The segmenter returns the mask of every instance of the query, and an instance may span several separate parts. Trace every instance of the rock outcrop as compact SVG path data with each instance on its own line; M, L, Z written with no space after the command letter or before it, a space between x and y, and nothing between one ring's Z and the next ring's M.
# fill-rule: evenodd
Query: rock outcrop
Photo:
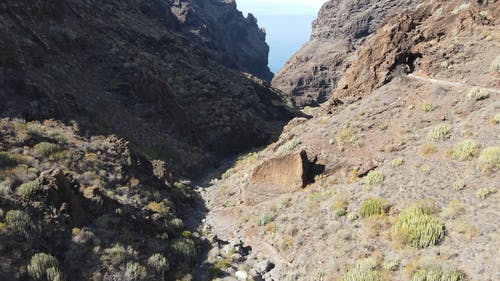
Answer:
M310 164L305 151L301 151L300 153L292 154L268 160L257 167L252 174L249 185L245 188L246 198L246 202L251 203L256 203L265 199L279 195L294 192L303 188L306 184L309 177Z
M245 70L267 79L269 75L259 70L259 56L265 57L266 48L263 36L252 17L245 20L232 4L213 0L183 2L186 9L185 21L178 13L176 4L158 0L148 1L126 1L108 0L98 4L92 1L60 0L42 4L33 0L23 1L5 0L0 5L0 116L39 120L51 118L68 121L75 120L86 135L113 133L126 138L143 153L151 157L169 161L170 166L186 174L190 171L198 171L207 164L233 153L268 143L279 133L282 126L294 115L274 90L238 70ZM196 26L205 26L204 32L196 32ZM229 26L237 26L237 30L224 31ZM223 66L221 60L237 70ZM262 54L247 54L251 49ZM247 50L241 46L248 43Z
M235 0L170 0L172 13L178 18L181 29L197 42L207 49L216 60L224 65L234 69L249 73L263 80L270 82L273 76L268 66L268 61L269 47L265 41L266 35L264 30L259 28L257 24L257 20L251 13L245 18L239 10L238 12Z
M363 42L365 38L376 30L389 17L394 15L403 10L414 6L422 1L416 0L406 0L402 1L392 0L377 1L369 0L354 1L344 0L331 0L324 4L319 13L317 19L313 24L313 29L310 41L304 45L302 49L295 54L276 75L273 80L272 85L288 94L295 103L300 107L317 105L326 101L334 90L340 77L353 61L355 52Z

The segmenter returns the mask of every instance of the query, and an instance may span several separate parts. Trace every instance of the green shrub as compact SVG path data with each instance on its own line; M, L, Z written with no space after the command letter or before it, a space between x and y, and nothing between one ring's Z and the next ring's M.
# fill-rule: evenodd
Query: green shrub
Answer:
M500 124L500 113L498 113L492 118L492 122L495 124Z
M257 225L262 226L266 225L271 222L274 221L277 216L277 213L275 212L265 212L258 216L257 221L256 220Z
M60 281L64 280L63 276L59 269L59 265L57 259L50 254L42 253L37 253L31 257L31 261L27 268L28 269L28 273L33 279L38 280Z
M465 140L457 145L453 151L453 158L459 161L463 161L468 160L474 157L477 153L479 149L479 147L476 141L472 140Z
M476 193L476 197L483 200L485 199L492 194L496 193L496 189L492 187L488 187L490 188L480 188Z
M500 56L497 56L493 61L491 64L491 71L496 72L500 72Z
M115 244L112 248L108 248L104 250L104 255L100 258L103 260L108 260L115 266L117 266L127 261L130 257L130 253L123 246L119 244Z
M361 206L360 210L360 214L361 218L365 218L369 217L373 215L385 214L389 211L390 207L390 205L388 201L383 199L374 198L370 198L365 201L364 202Z
M22 184L18 187L17 192L20 195L24 197L27 197L35 193L40 187L39 181L38 180L34 180Z
M425 112L430 112L434 110L435 109L434 105L433 105L429 103L424 103L422 106L422 110Z
M136 281L143 280L145 279L147 274L146 270L143 266L138 263L134 261L128 261L125 267L124 276L124 281Z
M368 173L365 179L365 183L367 186L371 186L379 184L383 182L384 178L384 176L381 171L377 170L373 170Z
M45 142L43 142L36 144L34 147L35 151L41 155L42 156L47 157L59 151L60 151L61 147L57 144Z
M414 272L412 276L411 281L463 281L465 278L464 274L457 270L445 271L440 268L435 268L433 269L422 269Z
M337 209L335 212L335 213L337 217L342 217L346 215L347 213L345 209L343 208L339 208L341 209Z
M475 87L476 88L472 88L467 95L467 98L468 100L473 102L483 100L489 98L490 94L488 90L483 88L479 88Z
M450 137L450 135L452 128L450 125L446 124L440 124L431 129L426 138L428 140L426 141L435 142L442 141Z
M466 185L465 181L463 180L458 180L453 183L453 188L455 191L459 191L464 189Z
M169 263L167 259L161 254L159 253L157 253L153 255L148 259L148 265L156 272L160 274L162 274L169 269Z
M383 279L382 275L379 271L375 270L376 265L376 261L371 258L366 259L361 261L357 264L355 268L347 272L339 281L382 281Z
M194 240L183 238L179 238L181 239L177 239L172 242L171 247L172 251L178 256L184 258L185 261L191 262L194 260L197 254L197 253Z
M33 229L33 222L30 216L26 212L19 210L11 210L6 213L5 217L5 221L8 228L13 234L21 236L27 238L29 238L32 233Z
M410 245L414 247L422 248L438 244L444 239L444 228L437 218L436 218L428 211L421 208L412 207L406 210L399 215L393 227L393 236L401 239L401 243Z
M359 217L357 213L353 212L352 212L348 214L347 217L349 221L356 221Z
M289 153L295 149L300 143L301 142L294 138L282 145L278 148L277 153L279 155L284 155Z
M481 170L485 171L488 170L495 170L499 168L500 168L500 146L497 146L493 147L489 147L484 150L479 157L479 163Z
M404 160L400 158L399 159L395 159L391 161L391 166L395 168L398 167L402 166L402 165L404 162Z

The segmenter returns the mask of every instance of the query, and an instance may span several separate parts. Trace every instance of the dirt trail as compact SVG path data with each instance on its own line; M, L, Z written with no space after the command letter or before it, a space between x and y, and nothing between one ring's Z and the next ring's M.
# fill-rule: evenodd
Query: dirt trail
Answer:
M414 74L409 74L407 77L411 79L428 82L439 85L443 86L454 87L462 87L469 88L478 87L483 88L487 90L491 93L500 93L500 89L492 88L485 88L480 86L474 85L468 85L463 83L447 81L445 80L434 79L426 77L419 76Z

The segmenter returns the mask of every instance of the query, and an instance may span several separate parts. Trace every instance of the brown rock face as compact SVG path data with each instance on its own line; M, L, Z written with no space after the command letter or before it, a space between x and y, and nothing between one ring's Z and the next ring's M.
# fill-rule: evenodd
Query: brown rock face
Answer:
M303 150L302 152L268 160L257 167L252 174L249 184L245 190L245 198L248 203L255 203L270 197L282 194L294 192L299 190L305 186L307 182L310 164L307 158L307 153Z
M422 1L416 0L386 0L382 1L366 0L357 1L343 0L330 0L324 4L319 12L317 20L313 24L313 29L310 41L290 59L276 75L272 82L272 85L288 94L298 107L303 107L309 105L317 105L327 100L335 88L341 75L354 59L353 55L367 36L377 30L386 18L390 17L405 9L412 7Z
M269 47L265 41L266 35L264 31L258 27L256 18L250 13L246 19L239 10L237 10L235 1L207 0L170 0L172 6L171 11L179 20L181 29L197 42L203 45L219 62L228 67L246 72L266 81L271 81L273 75L268 66L268 61Z
M436 71L435 61L442 60L460 52L463 47L457 44L442 43L439 53L436 48L436 44L447 37L459 33L474 33L473 26L493 26L498 24L498 16L500 12L500 6L485 1L482 5L464 5L462 11L454 7L460 6L459 0L451 2L434 2L421 5L415 10L393 18L366 41L363 47L359 50L356 62L350 67L342 77L329 102L329 111L333 111L336 106L334 103L339 100L353 101L363 97L392 80L396 76L410 73L417 69L431 74ZM480 13L486 7L489 13Z

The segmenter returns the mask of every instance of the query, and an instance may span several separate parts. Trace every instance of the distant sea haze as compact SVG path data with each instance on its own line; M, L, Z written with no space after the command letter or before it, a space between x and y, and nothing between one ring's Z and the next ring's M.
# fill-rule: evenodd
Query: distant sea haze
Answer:
M313 14L308 15L261 15L257 17L259 26L265 29L267 34L266 41L270 47L269 66L272 72L277 73L290 57L298 51L310 38L312 22L317 16Z

